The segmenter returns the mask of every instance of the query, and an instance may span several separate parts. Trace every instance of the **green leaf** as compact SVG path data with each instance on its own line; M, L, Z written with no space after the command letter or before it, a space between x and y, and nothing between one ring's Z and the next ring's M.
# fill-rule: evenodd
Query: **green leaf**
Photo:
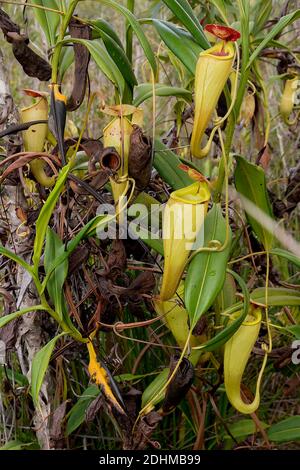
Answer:
M240 442L246 438L246 437L251 436L257 432L257 428L256 425L252 419L242 419L228 426L228 428L232 435L237 441L238 442ZM263 429L264 429L268 428L268 424L260 422L261 425ZM230 435L226 433L224 436L225 439L231 439Z
M71 47L64 47L62 48L62 52L60 58L59 70L60 80L62 81L65 74L74 61L74 51L73 47L69 46Z
M94 41L85 39L72 38L70 39L66 39L62 41L63 44L72 43L78 43L84 45L89 51L96 64L99 68L107 77L118 89L121 96L123 96L124 91L125 87L125 82L121 72L115 62L111 58L107 51L98 41Z
M103 19L99 19L95 20L91 20L89 23L93 30L92 33L92 39L97 39L101 38L101 34L99 30L100 30L108 35L113 40L118 44L120 48L124 49L123 45L118 35L115 31L111 26L110 23Z
M251 31L254 36L260 32L264 27L266 23L269 19L272 11L273 5L272 6L273 0L265 0L262 2L257 2L257 4L255 10L255 19L254 19L252 31Z
M166 97L173 96L182 98L188 102L192 102L192 93L184 88L174 87L161 84L155 84L155 96ZM139 106L143 102L148 99L153 97L153 85L150 83L143 83L136 87L135 92L135 97L133 102L134 106Z
M280 288L268 288L268 306L295 306L300 305L300 294L299 290L294 289ZM251 301L256 302L259 304L265 304L265 289L263 286L262 288L258 288L253 291L250 295Z
M288 27L287 26L300 18L300 9L299 9L281 18L263 40L255 50L250 57L249 62L247 67L249 68L252 64L257 58L264 48L266 48L269 44L269 42L278 36L284 28Z
M293 306L300 306L300 295L299 290L283 288L272 288L268 287L268 306L270 307ZM250 299L251 303L258 305L265 305L265 301L266 299L265 294L266 290L265 287L254 289L254 291L250 294ZM227 310L237 311L242 308L242 302L238 302L229 309Z
M67 259L76 248L79 244L82 239L87 236L91 236L95 230L99 229L106 226L109 221L113 220L114 216L107 216L99 215L94 218L88 222L68 244L67 250L61 248L61 254L58 254L55 260L50 264L48 268L48 272L43 282L42 286L44 290L53 271L62 263Z
M9 250L0 244L0 254L10 259L18 264L23 267L26 271L32 275L33 275L32 268L32 267L21 258L13 252Z
M41 349L34 357L32 362L31 381L31 388L32 398L34 403L37 408L38 405L38 400L39 394L50 359L54 348L58 339L66 334L64 332L56 336Z
M61 170L55 185L50 194L48 198L40 212L39 216L36 223L36 234L34 242L33 258L34 270L35 274L37 277L40 260L42 253L46 233L49 221L51 217L56 204L66 180L70 169L70 163Z
M165 368L162 372L160 372L144 391L142 397L142 408L144 408L148 403L152 402L153 399L156 395L156 399L153 401L152 405L154 406L164 399L165 393L165 391L159 393L162 389L165 384L166 384L170 370L169 368Z
M6 366L4 371L4 366L0 366L0 380L3 381L5 377L9 377L7 378L12 382L17 384L22 387L28 387L29 383L29 382L26 376L21 373L7 367Z
M34 13L36 18L44 32L49 46L51 47L55 44L56 40L56 33L60 20L60 14L38 8L33 8ZM57 0L30 0L29 3L42 6L56 10L60 10L56 1Z
M27 313L31 313L30 312L43 310L44 311L46 310L45 306L41 305L35 305L37 306L33 306L25 308L7 315L2 317L0 317L0 328L4 327L5 325L19 317Z
M267 190L265 174L262 168L247 161L240 156L236 156L237 164L235 171L235 185L238 192L245 198L255 205L262 212L266 214L269 218L273 218L273 216ZM246 207L245 211L250 224L256 235L267 251L271 250L273 239L273 235L260 223L259 216L256 218L248 214Z
M199 55L203 50L203 48L193 41L185 31L177 27L171 23L160 20L153 20L153 23L162 40L171 51L183 64L189 72L193 75L195 74L196 67Z
M24 443L18 440L13 440L6 443L6 444L1 447L0 446L0 451L12 451L21 450L25 447L32 445L32 441L31 443Z
M210 308L223 286L226 274L226 269L231 247L231 231L229 227L229 239L226 247L223 251L217 252L200 252L192 260L189 266L187 276L185 283L185 304L190 317L191 324L191 328L193 328L202 315ZM204 247L208 247L211 240L219 240L223 246L226 240L226 222L223 216L220 205L215 204L206 217L204 223Z
M271 441L276 442L287 442L300 441L300 415L296 416L292 416L271 426L268 431L268 436Z
M85 390L74 406L73 406L68 415L68 419L66 431L67 437L73 432L84 422L85 418L85 414L88 407L92 402L101 392L98 386L92 385Z
M63 315L64 296L63 295L63 287L68 271L68 259L65 259L52 273L49 278L47 284L47 290L51 299L54 302L55 310L59 315L61 319ZM64 245L56 233L49 227L48 227L46 235L46 240L44 257L44 261L45 271L47 275L49 273L49 269L52 263L57 257L64 249Z
M176 17L186 28L190 32L197 43L204 49L210 48L210 44L205 35L202 27L198 19L194 13L193 10L187 0L163 0L163 1L173 13Z
M277 248L273 248L275 249L272 249L271 254L274 255L287 259L289 261L299 268L300 268L300 258L289 252L285 250Z
M300 340L300 325L291 325L293 326L289 326L285 328L288 331L294 335L297 340Z
M158 238L151 238L151 233L145 228L140 225L138 228L139 232L139 238L149 247L154 250L158 253L163 256L164 252L163 246L163 242L161 238L157 239ZM129 224L134 227L136 225L133 221Z
M99 29L99 33L103 41L108 53L119 69L124 78L127 82L132 88L137 84L137 80L133 71L132 66L128 58L125 53L124 49L109 35L103 30Z
M155 75L157 71L157 66L155 56L153 52L152 48L135 16L126 8L122 4L118 3L113 0L98 0L102 5L106 5L116 10L124 16L135 33L138 40L152 69Z
M155 168L164 181L168 184L175 190L180 189L194 183L194 179L193 181L186 172L179 168L179 166L182 162L175 153L166 147L160 140L156 139L155 142L154 165Z
M245 283L243 279L236 273L227 269L228 274L229 272L239 284L242 289L243 294L244 298L244 302L233 306L227 309L223 314L226 317L231 314L236 312L241 309L241 314L232 322L228 325L221 331L212 338L197 348L197 350L208 351L213 351L220 348L222 346L229 340L238 329L241 325L245 319L249 311L250 299L249 292Z
M226 23L227 19L227 7L224 0L210 0L210 4L211 3L215 6L222 18L225 23Z

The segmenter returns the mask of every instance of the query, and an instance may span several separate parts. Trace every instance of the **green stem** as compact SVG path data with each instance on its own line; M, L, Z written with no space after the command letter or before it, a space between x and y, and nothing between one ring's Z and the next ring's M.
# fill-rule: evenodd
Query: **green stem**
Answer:
M216 183L214 198L214 202L220 202L221 199L225 176L225 170L224 157L228 162L229 154L231 149L236 125L245 93L247 89L250 72L248 66L250 55L250 32L249 28L250 14L250 9L249 0L238 0L241 19L242 54L241 69L240 75L241 77L238 90L235 106L229 118L226 131L225 154L221 159L219 165L218 179Z
M133 43L133 33L132 29L130 25L127 20L126 29L126 53L129 60L132 64ZM135 5L135 0L127 0L127 9L132 13L134 13Z
M62 49L63 45L62 40L63 40L68 27L70 21L72 17L76 7L80 0L73 0L70 4L69 8L64 18L58 39L57 45L55 47L53 56L52 61L52 83L55 84L57 83L58 79L59 62Z
M44 288L42 284L38 278L33 272L32 274L33 280L36 288L38 292L40 298L41 304L44 308L60 327L62 331L66 332L67 333L76 340L80 342L86 342L86 340L82 338L82 337L78 331L78 335L75 330L73 332L64 320L60 318L56 311L51 308L47 300L44 292Z

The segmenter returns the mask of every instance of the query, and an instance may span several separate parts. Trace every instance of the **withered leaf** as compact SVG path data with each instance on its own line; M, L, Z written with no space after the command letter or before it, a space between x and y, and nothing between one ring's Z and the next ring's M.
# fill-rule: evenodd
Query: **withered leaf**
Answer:
M104 398L102 394L99 394L91 403L88 407L86 411L86 422L91 422L93 421L100 410L102 407L103 409L104 402Z
M298 165L290 170L289 179L288 185L286 191L286 199L289 204L291 210L293 210L297 205L300 201L300 164L298 164Z
M79 108L83 101L85 95L88 73L88 67L90 59L90 54L87 48L81 44L73 44L75 65L73 89L70 97L67 102L67 111L74 111ZM73 17L69 24L69 31L72 38L87 39L91 39L92 36L91 29L88 25L81 23L77 18Z
M164 412L168 413L178 405L185 396L189 390L193 382L194 376L194 367L187 358L183 358L175 375L168 387L166 393L164 401L162 407ZM170 371L169 378L178 364L179 356L175 355L176 356L172 356L170 366Z
M50 64L33 51L29 46L29 39L20 33L20 27L10 19L10 18L0 7L0 27L4 34L6 41L12 44L12 47L14 55L22 67L24 71L28 76L37 78L41 81L48 81L51 77L51 68Z
M207 318L203 316L198 320L198 321L195 326L193 330L193 335L196 336L201 336L205 330L207 326Z
M89 171L95 171L96 169L95 163L98 162L103 151L103 145L101 141L96 139L85 139L81 141L81 147L85 152L89 158L89 165L92 164L91 168L89 167Z
M127 259L126 252L123 241L117 239L112 242L111 250L110 251L106 262L107 266L106 267L107 271L106 272L106 276L113 280L115 280L121 273L125 271L127 264Z
M126 290L126 294L130 296L131 295L138 295L150 293L152 292L156 284L155 278L153 273L149 271L146 271L141 273L134 279L130 285Z
M259 153L256 163L256 164L261 166L265 171L267 170L271 161L271 158L270 149L268 145L264 147L263 148Z
M139 422L135 429L132 446L133 450L143 450L149 447L149 444L156 447L154 443L150 439L155 430L162 419L162 417L157 411L152 411L142 418Z
M58 406L52 415L50 430L51 448L55 448L55 449L64 447L64 429L63 429L65 414L66 416L66 408L68 401L64 401L60 406Z
M133 130L130 141L129 162L129 176L135 180L137 190L141 191L147 187L149 183L151 178L152 166L152 146L151 139L147 137L139 126L133 125Z
M15 346L17 338L18 330L18 326L20 323L20 319L18 318L10 322L0 329L0 340L4 343L6 352L7 351L16 349L15 348Z
M57 163L55 156L48 155L46 156L42 154L32 154L28 155L24 154L24 155L19 157L16 161L9 165L2 174L0 178L0 182L4 180L7 176L16 170L22 167L32 160L37 159L35 158L40 158L47 162L47 160L49 161L50 160L56 163Z
M71 275L78 270L78 268L88 260L89 256L89 250L86 245L78 247L70 256L69 261L69 275Z

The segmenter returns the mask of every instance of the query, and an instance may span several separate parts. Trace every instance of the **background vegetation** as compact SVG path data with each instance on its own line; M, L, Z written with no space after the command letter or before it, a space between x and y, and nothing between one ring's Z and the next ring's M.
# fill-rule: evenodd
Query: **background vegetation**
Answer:
M214 199L228 216L233 237L228 261L215 257L215 272L233 268L238 279L227 273L226 282L211 293L209 307L198 321L196 333L204 345L227 327L221 315L240 301L260 288L260 298L265 306L265 285L269 285L269 316L273 345L262 380L260 406L255 413L245 417L232 407L225 393L223 370L224 343L205 350L196 366L193 385L171 413L161 412L159 401L133 426L141 410L167 381L167 374L160 375L169 365L175 348L180 349L165 322L142 324L158 315L152 300L158 295L163 265L162 244L158 247L146 241L125 241L118 245L99 241L93 232L98 201L70 179L66 192L62 170L53 190L37 184L26 160L20 168L12 168L1 182L0 236L3 249L0 268L1 296L0 340L5 343L5 358L0 365L0 442L4 449L38 448L101 449L141 448L184 449L299 449L300 433L299 366L292 363L292 342L300 338L299 315L299 224L299 120L288 126L279 110L286 80L300 73L299 54L300 5L298 1L218 0L189 2L199 25L228 23L243 34L239 44L241 55L238 97L238 105L222 128L228 165L229 201L226 205L222 176L224 157L217 134L208 158L200 160L191 157L190 144L193 121L194 74L198 54L203 48L185 15L171 8L175 1L117 2L132 8L152 50L156 71L138 36L133 30L132 60L128 45L128 18L106 2L83 1L78 3L75 14L82 19L105 19L123 44L138 85L133 87L133 101L127 78L127 102L140 105L144 111L144 133L153 139L154 161L150 181L139 196L142 202L157 201L164 205L172 191L193 182L188 173L178 168L181 162L200 172L215 185ZM109 107L118 104L119 83L108 77L100 58L90 50L92 56L88 71L88 84L82 106L67 114L66 137L103 140L103 130L112 117L101 112L102 101ZM100 363L107 367L119 387L130 418L127 423L92 380L88 371L89 356L83 339L89 336L97 319L103 323L94 341ZM53 48L34 8L1 2L1 7L30 39L30 48L53 66ZM0 42L10 93L18 110L32 100L24 95L23 88L49 92L49 83L27 75L12 53L12 46L3 35ZM263 354L260 344L269 342L266 316L244 375L246 397L253 397ZM54 266L56 273L44 293L37 282L50 281L49 267L83 230L87 230L67 260ZM20 151L19 133L1 140L1 160ZM84 158L85 164L72 173L93 187L85 150L80 148L76 158ZM268 245L264 213L269 214L283 233ZM75 65L70 63L63 78L62 92L69 98L73 88ZM245 211L235 194L234 188L251 200L264 214ZM230 82L219 101L218 114L224 116L229 106ZM167 21L188 37L177 42L168 29L164 30L162 21ZM113 202L110 187L94 187L104 201ZM110 327L118 321L137 324L121 332ZM59 154L55 139L44 146L47 153ZM128 70L108 48L109 54L119 65L122 77ZM20 260L4 250L15 253L33 268L20 267ZM108 277L108 264L118 270L118 277ZM255 107L252 111L246 98L254 91ZM2 319L24 309L30 313L14 315L12 323ZM236 167L236 154L243 157L239 177ZM261 177L268 191L261 192L257 183ZM70 6L72 2L56 1L58 8ZM27 271L38 281L33 285ZM30 2L48 6L51 2ZM108 47L102 35L101 47ZM2 122L1 131L11 123ZM138 278L141 272L150 277ZM156 96L152 93L155 80ZM230 139L230 127L235 134ZM40 311L32 308L41 304ZM270 251L270 270L267 260Z

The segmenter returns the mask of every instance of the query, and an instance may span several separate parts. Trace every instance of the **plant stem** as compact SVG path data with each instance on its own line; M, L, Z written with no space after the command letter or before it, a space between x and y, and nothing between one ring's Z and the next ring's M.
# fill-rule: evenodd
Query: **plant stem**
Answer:
M63 44L61 41L63 40L68 27L70 21L73 15L75 9L80 0L73 0L70 4L69 9L68 9L64 18L58 39L57 44L55 47L53 56L52 61L52 84L56 84L58 79L59 62Z
M129 60L132 64L133 41L133 33L132 29L130 25L127 20L126 25L126 53ZM135 5L135 0L127 0L127 6L128 10L132 13L134 13Z
M234 109L229 118L226 131L225 154L220 160L218 178L216 185L214 196L214 202L220 202L221 199L225 176L225 169L224 158L228 159L234 135L236 123L239 115L244 96L248 86L248 81L250 73L248 66L250 54L250 41L249 36L250 32L249 28L250 14L250 7L249 0L238 0L241 19L242 54L240 81Z
M64 15L64 12L59 10L58 10L43 6L29 3L26 3L26 8L29 7L42 10L51 12L56 13L62 15ZM19 5L24 7L24 2L13 1L11 0L2 0L1 3L16 5Z

